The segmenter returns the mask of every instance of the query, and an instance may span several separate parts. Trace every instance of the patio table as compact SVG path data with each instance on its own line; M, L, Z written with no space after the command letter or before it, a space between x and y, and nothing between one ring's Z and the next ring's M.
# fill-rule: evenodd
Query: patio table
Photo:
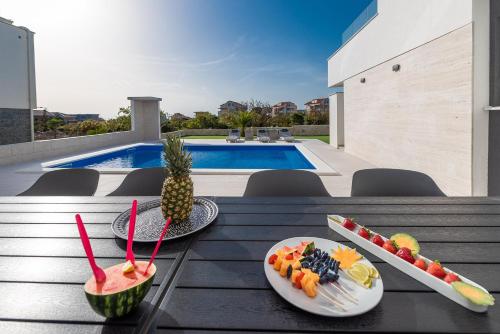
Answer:
M161 333L272 332L327 332L334 331L387 332L466 332L481 333L500 332L500 308L493 305L486 314L474 313L447 299L361 249L358 250L374 263L382 275L385 291L381 303L369 313L351 318L325 318L301 311L278 296L269 285L263 271L264 255L273 244L283 239L296 236L322 237L352 245L327 227L326 213L352 216L362 224L384 235L407 231L420 241L423 255L441 260L446 266L483 285L500 301L500 199L494 198L233 198L227 197L211 198L218 204L220 212L216 222L198 234L181 240L164 242L157 259L158 273L147 299L133 315L118 320L106 320L92 311L85 300L83 285L91 273L74 223L74 213L82 213L99 265L108 266L122 260L125 255L125 242L114 238L109 225L118 214L130 207L131 198L105 197L2 197L0 204L0 333L102 333L156 332ZM148 258L154 245L135 244L134 250L138 258ZM139 197L139 203L154 198Z

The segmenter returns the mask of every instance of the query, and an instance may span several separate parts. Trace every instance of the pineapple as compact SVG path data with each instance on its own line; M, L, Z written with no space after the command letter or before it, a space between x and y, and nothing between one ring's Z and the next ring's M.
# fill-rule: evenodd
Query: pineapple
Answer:
M183 150L183 143L178 136L168 136L164 145L164 158L166 162L167 176L163 185L161 197L161 207L163 215L166 219L171 216L173 223L178 223L187 220L191 213L193 205L193 183L190 177L190 169L192 165L192 159L191 154Z

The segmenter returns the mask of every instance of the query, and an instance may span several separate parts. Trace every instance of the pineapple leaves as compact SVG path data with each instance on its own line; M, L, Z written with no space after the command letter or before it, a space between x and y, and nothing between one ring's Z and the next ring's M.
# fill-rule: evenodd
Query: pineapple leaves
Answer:
M192 158L190 153L184 150L184 145L180 138L176 136L168 136L164 144L164 151L163 155L166 162L166 168L170 176L177 177L187 176L190 174L190 170L192 166Z

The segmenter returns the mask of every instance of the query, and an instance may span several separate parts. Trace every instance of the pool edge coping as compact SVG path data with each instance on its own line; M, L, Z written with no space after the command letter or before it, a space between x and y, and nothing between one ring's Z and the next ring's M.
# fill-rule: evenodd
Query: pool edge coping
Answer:
M228 143L222 140L219 142L207 142L203 140L197 140L194 142L188 139L184 142L188 145L194 144L226 146L246 146L250 145L255 146L295 146L304 157L314 166L315 170L305 169L298 169L301 170L310 171L319 175L326 176L340 176L341 174L335 170L309 149L301 142L286 143L288 142L261 143L256 141L237 143ZM148 146L157 145L163 141L157 141L153 142L141 142L130 144L122 145L114 147L66 157L58 159L42 162L38 168L30 168L17 171L19 173L38 173L62 169L64 168L50 167L51 166L88 158L95 156L114 152L138 146ZM256 172L267 169L212 169L194 168L190 170L192 175L249 175ZM92 168L103 174L126 174L139 168Z

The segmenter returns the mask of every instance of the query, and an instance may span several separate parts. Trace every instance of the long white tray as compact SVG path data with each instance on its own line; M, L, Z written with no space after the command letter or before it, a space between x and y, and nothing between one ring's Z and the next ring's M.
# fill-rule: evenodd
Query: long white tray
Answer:
M476 312L486 312L489 307L480 305L474 304L454 290L452 286L444 281L422 270L410 263L387 251L381 247L362 237L357 234L359 225L352 231L345 228L339 223L344 221L344 217L336 215L328 215L328 221L329 227L338 233L389 264L436 291L466 308ZM457 274L463 282L471 284L486 291L482 286L470 280L447 268L443 268L446 272L451 271ZM421 258L428 263L432 261L418 254L417 258ZM388 239L381 235L384 240Z

